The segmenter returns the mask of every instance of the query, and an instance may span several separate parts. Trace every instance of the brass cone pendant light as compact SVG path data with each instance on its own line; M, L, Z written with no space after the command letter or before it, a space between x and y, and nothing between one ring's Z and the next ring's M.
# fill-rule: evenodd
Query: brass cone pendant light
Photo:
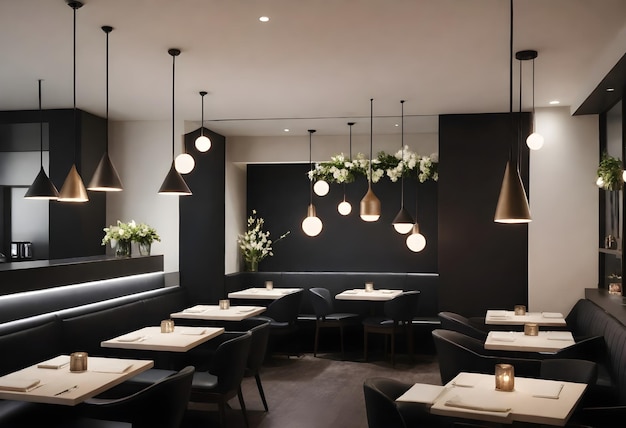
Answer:
M372 171L373 149L373 99L370 99L370 156L369 167L368 186L368 190L366 194L360 202L360 215L361 219L367 222L375 222L380 218L381 212L381 203L372 190Z
M394 219L392 224L397 233L404 234L410 232L413 228L414 220L404 206L404 169L401 172L401 206L400 210ZM402 111L401 120L401 162L404 163L404 143L403 139L404 135L404 116L403 109L405 100L401 100Z
M110 159L108 152L108 143L109 137L108 133L109 113L109 34L114 28L110 26L104 26L100 28L106 33L106 114L105 147L105 151L100 161L88 186L88 190L97 191L122 191L123 187L118 173Z
M524 190L517 163L513 162L513 148L515 143L519 146L520 131L518 128L517 138L512 140L510 144L509 157L506 167L494 218L494 222L509 224L524 223L528 223L532 220L525 190ZM513 0L510 0L510 86L509 90L510 94L510 101L509 106L511 121L513 114L513 38ZM518 119L521 120L521 111ZM519 163L519 153L517 157Z
M306 218L302 222L301 227L304 233L309 236L313 237L318 235L322 232L323 225L322 221L317 216L315 207L312 202L313 187L312 184L312 178L309 174L310 202L307 209L307 214ZM313 168L311 153L312 142L312 134L317 131L310 128L309 133L309 164L312 172Z
M174 156L175 138L175 59L180 53L180 49L169 49L168 52L172 57L173 61L172 84L172 161L170 169L158 192L159 194L184 196L193 194L180 174L176 169Z
M67 4L73 9L74 13L73 40L73 93L74 127L74 148L75 156L74 163L71 168L59 193L58 201L65 202L85 202L89 200L85 186L76 166L76 154L78 143L78 128L76 102L76 12L83 4L77 1L72 1Z
M39 94L40 129L40 170L35 179L27 191L24 197L28 199L53 200L57 200L58 196L58 191L57 189L46 174L43 165L43 122L42 97L42 92L41 90L42 82L41 78L38 82Z

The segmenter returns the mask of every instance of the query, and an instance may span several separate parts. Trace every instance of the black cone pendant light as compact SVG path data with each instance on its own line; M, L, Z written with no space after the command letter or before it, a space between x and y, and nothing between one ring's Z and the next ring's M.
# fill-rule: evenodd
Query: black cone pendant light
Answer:
M78 143L78 128L76 102L76 12L83 4L77 1L72 1L67 4L74 10L73 43L73 104L74 126L74 148L75 156L74 163L71 168L59 193L58 201L67 202L84 202L88 201L88 197L86 189L76 166L76 155Z
M31 199L56 200L58 197L58 191L44 171L43 162L43 121L42 98L41 84L42 80L38 80L39 94L40 129L40 171L24 196L27 199Z
M518 151L513 148L518 144L519 134L519 128L517 138L511 137L509 156L506 166L504 175L494 217L495 222L508 224L523 223L530 223L531 217L526 193L523 186L517 163L513 159L513 153ZM513 79L513 0L510 0L510 98L509 108L511 120L513 120L513 88L512 90ZM514 127L512 124L511 130L512 132Z
M109 34L114 28L110 26L103 26L102 29L106 34L106 122L107 124L105 134L105 151L100 161L88 186L88 190L97 191L122 191L123 187L118 173L109 157L108 148L109 98Z
M172 57L173 61L172 84L172 160L171 167L159 190L158 194L175 195L191 195L192 193L184 180L178 171L176 170L174 157L175 137L175 59L180 53L180 49L169 49L168 52Z
M370 99L370 156L369 167L368 186L368 190L366 194L360 202L360 215L361 219L367 222L374 222L378 220L381 214L381 203L372 190L372 172L373 150L373 99Z
M394 219L392 224L397 233L404 234L410 232L413 228L413 224L414 222L411 216L404 206L404 169L401 172L401 206L400 210ZM402 166L404 163L404 143L403 139L404 133L404 116L403 109L405 100L401 100L402 111L401 122L401 158Z
M301 226L304 233L309 236L313 237L318 235L322 232L323 225L322 221L316 215L316 211L315 207L312 202L312 198L313 190L312 179L309 175L310 186L310 202L307 209L307 216L302 222ZM309 134L309 163L312 172L313 168L311 153L312 142L312 134L317 130L308 130Z

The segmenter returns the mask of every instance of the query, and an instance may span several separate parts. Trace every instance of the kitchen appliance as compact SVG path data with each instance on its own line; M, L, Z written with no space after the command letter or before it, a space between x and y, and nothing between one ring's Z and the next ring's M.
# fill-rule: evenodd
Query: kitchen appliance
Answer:
M11 260L28 260L32 259L33 255L32 250L32 243L24 241L17 241L15 242L11 242L11 249L10 254Z

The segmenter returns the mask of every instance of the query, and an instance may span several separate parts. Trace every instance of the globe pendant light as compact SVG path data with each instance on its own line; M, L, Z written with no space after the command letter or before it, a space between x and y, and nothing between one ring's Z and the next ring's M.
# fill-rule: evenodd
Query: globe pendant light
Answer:
M205 91L198 92L201 96L202 101L201 124L201 134L195 141L195 146L198 151L203 152L207 152L211 147L212 143L210 139L206 136L204 134L204 97L208 93Z
M518 165L513 163L512 154L515 140L512 137L509 152L509 158L507 162L494 217L495 222L508 224L527 223L531 221L531 216L526 193L523 187ZM509 108L511 120L513 115L513 88L512 90L513 79L513 0L510 0L510 71L510 87L509 85L510 99ZM518 129L518 138L519 140L520 134Z
M415 198L416 206L416 218L415 222L412 226L411 234L406 238L406 244L409 249L414 252L420 252L425 248L426 244L426 239L423 234L421 234L418 222L417 220L418 216L418 195L417 190L419 187L419 182L417 182L416 187L416 200Z
M310 203L307 209L307 216L302 222L301 226L304 233L309 236L313 237L318 235L322 232L323 225L320 219L316 216L316 212L315 207L312 202L312 196L313 192L312 183L312 178L309 174L310 188ZM313 170L313 166L311 158L311 136L317 130L308 130L309 134L309 162L311 170L309 171L312 172Z
M337 208L339 213L344 216L346 216L350 214L352 210L351 204L346 200L345 187L345 181L343 184L343 201L339 203ZM356 123L352 122L348 122L349 127L350 131L349 146L349 156L350 162L352 159L352 126Z
M544 137L540 134L536 132L536 128L535 99L535 60L538 55L537 51L530 50L520 52L528 55L522 58L517 58L524 60L532 59L532 112L533 116L532 121L532 133L527 137L526 142L528 147L532 150L538 150L542 148L544 143Z
M67 4L74 10L73 41L73 99L74 143L74 163L69 172L59 193L58 201L67 202L85 202L89 200L86 189L76 166L76 154L78 142L78 131L76 101L76 12L83 4L77 1L72 1Z
M321 197L325 196L329 193L330 187L328 183L323 179L318 179L314 184L313 186L313 190L316 195Z
M117 171L109 157L108 150L108 134L109 112L109 34L114 28L110 26L104 26L100 28L106 33L106 121L107 125L105 130L106 142L105 151L88 186L88 190L97 191L122 191L123 187Z
M172 57L173 62L172 73L172 161L170 169L158 192L160 194L181 196L179 195L191 195L192 193L182 177L175 167L174 153L175 141L175 59L180 53L180 49L169 49L168 52Z
M414 222L408 211L404 208L404 143L403 139L404 133L404 119L403 106L405 101L401 100L402 111L401 122L401 163L402 167L401 174L401 206L400 210L393 221L393 226L396 231L401 234L408 234L413 228L413 224Z
M175 167L177 171L181 174L188 174L194 169L195 165L195 161L193 157L189 154L184 152L176 156L175 161ZM181 138L182 142L183 152L185 148L184 136Z
M35 179L25 194L24 198L28 199L51 200L56 200L58 197L58 191L45 172L43 166L43 117L42 102L41 79L38 80L39 96L40 130L40 170Z
M368 190L366 194L360 202L360 215L361 219L367 222L373 222L378 220L381 214L381 203L372 190L372 174L373 140L373 99L370 99L370 158L369 165L368 186Z

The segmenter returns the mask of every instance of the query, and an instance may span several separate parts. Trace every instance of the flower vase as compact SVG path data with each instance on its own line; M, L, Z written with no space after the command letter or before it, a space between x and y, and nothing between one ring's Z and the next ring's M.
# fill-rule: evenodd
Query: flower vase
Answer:
M254 259L246 260L245 263L246 267L246 271L251 272L257 272L258 270L258 259L256 258L252 258Z
M119 240L116 245L115 252L116 257L131 257L132 253L132 242L129 240Z
M151 243L148 242L148 243L139 242L138 244L139 254L142 256L149 256L151 252Z

